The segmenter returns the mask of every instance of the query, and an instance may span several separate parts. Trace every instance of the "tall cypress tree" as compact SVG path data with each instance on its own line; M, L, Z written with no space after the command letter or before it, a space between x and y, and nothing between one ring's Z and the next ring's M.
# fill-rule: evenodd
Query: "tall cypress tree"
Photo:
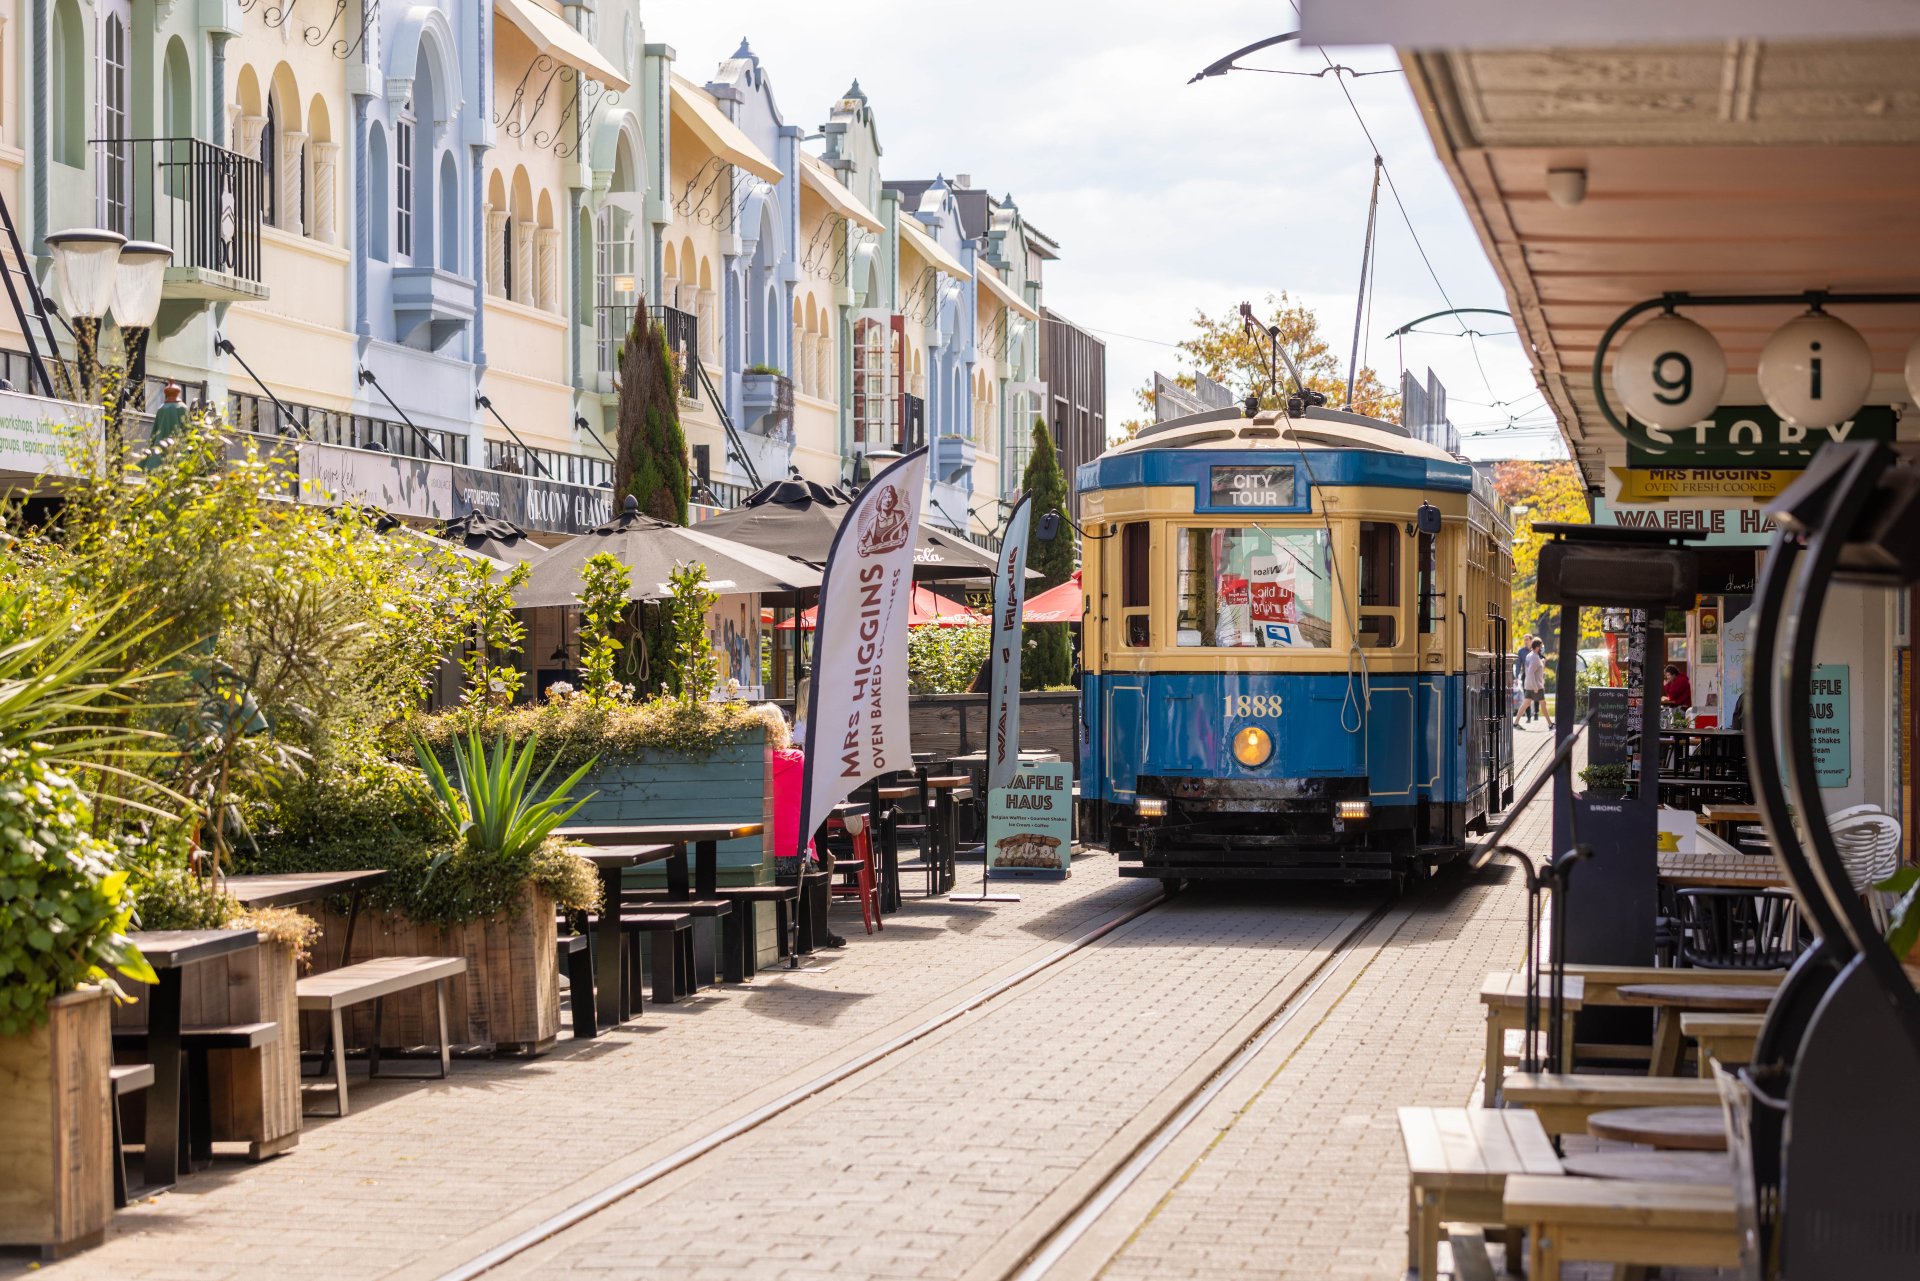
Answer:
M679 371L662 325L638 317L621 352L618 423L615 466L615 513L626 495L633 494L644 514L679 525L688 525L689 482L686 441L678 416Z
M1023 478L1023 490L1031 496L1032 519L1037 522L1049 512L1058 511L1064 516L1071 516L1068 488L1051 435L1042 417L1034 418L1031 456ZM1071 624L1040 624L1026 627L1027 644L1022 668L1024 688L1035 689L1068 684L1073 677ZM1057 536L1050 542L1030 541L1027 565L1043 576L1038 583L1029 582L1030 595L1066 582L1075 568L1076 546L1072 528L1062 519Z

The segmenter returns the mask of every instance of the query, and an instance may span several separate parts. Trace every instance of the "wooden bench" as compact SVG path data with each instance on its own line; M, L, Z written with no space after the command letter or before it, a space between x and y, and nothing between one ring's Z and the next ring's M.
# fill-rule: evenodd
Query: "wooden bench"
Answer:
M652 946L652 967L654 974L654 998L657 1004L670 1005L694 990L694 959L692 953L693 916L683 912L621 910L620 929L631 934L648 933ZM639 950L636 946L623 949L629 970L626 978L632 992L638 995L644 984ZM642 1008L637 998L633 1005L636 1013Z
M181 1028L180 1046L187 1059L186 1087L187 1095L188 1168L203 1168L212 1162L212 1099L209 1054L215 1051L255 1051L280 1040L283 1030L278 1022L266 1021L223 1025L204 1025ZM111 1036L116 1047L144 1050L149 1036L145 1028L115 1028Z
M694 986L713 983L723 976L728 983L745 982L745 934L736 918L735 904L726 897L672 899L668 890L625 890L622 895L622 909L646 912L659 911L686 913L697 921L710 919L713 923L713 941L707 964L700 965L698 944L693 948L695 965L692 981Z
M1716 1060L1730 1069L1749 1065L1752 1061L1755 1045L1765 1019L1765 1015L1715 1012L1681 1012L1679 1025L1682 1036L1698 1042L1698 1074L1703 1079L1712 1079L1712 1064Z
M592 958L585 934L557 933L556 950L558 965L567 974L569 1002L576 1039L592 1039L599 1035L594 995Z
M349 1114L343 1017L345 1008L372 1000L375 1006L372 1034L367 1052L370 1077L378 1075L382 1002L386 996L432 983L435 988L438 1026L439 1078L446 1078L451 1065L446 1013L445 983L467 971L465 957L402 957L374 958L298 980L295 991L299 1010L327 1013L331 1022L331 1042L335 1076L337 1117Z
M1508 1073L1501 1087L1507 1104L1528 1109L1537 1117L1548 1136L1586 1133L1588 1118L1595 1112L1632 1107L1717 1105L1720 1096L1713 1082L1691 1079L1595 1074L1519 1073Z
M1397 1112L1409 1170L1408 1256L1421 1281L1434 1281L1438 1267L1438 1246L1444 1224L1455 1220L1478 1224L1507 1224L1502 1201L1509 1175L1559 1176L1561 1164L1544 1129L1532 1114L1517 1110L1403 1107ZM1516 1257L1516 1240L1509 1238L1509 1259Z
M122 1097L147 1090L154 1084L155 1073L152 1064L110 1066L110 1078L112 1089L111 1139L113 1151L113 1195L115 1208L124 1208L128 1203L128 1190L124 1150L124 1130L120 1101Z
M1574 990L1573 980L1579 979L1583 1007L1627 1007L1618 997L1620 987L1676 983L1748 986L1778 982L1785 972L1724 970L1569 963L1566 967L1569 994ZM1515 972L1489 975L1483 990L1500 990L1495 978L1503 979L1506 989L1523 994L1521 1000L1509 1007L1511 1012L1502 1016L1497 1025L1489 1006L1488 1059L1491 1066L1496 1043L1506 1032L1524 1025L1524 975ZM1595 1045L1581 1042L1576 1048L1576 1059L1582 1056L1647 1061L1650 1051L1648 1046ZM1485 1102L1492 1105L1495 1074L1489 1073ZM1547 979L1543 973L1541 983L1543 1018L1548 994Z
M1529 1238L1529 1281L1555 1281L1565 1260L1648 1266L1732 1267L1741 1263L1733 1187L1578 1178L1517 1176L1505 1182L1505 1219L1524 1228Z
M798 901L799 889L797 883L747 886L717 887L715 895L736 905L743 941L743 978L750 979L756 975L758 966L758 904L767 903L774 905L778 938L777 950L781 955L785 954L787 943L786 924L791 905Z
M1480 992L1480 1000L1486 1011L1486 1056L1482 1105L1492 1108L1504 1072L1507 1032L1518 1031L1524 1033L1526 1001L1525 974L1512 972L1492 972L1487 975ZM1570 975L1566 981L1563 993L1563 1055L1560 1067L1563 1071L1571 1069L1574 1038L1574 1016L1582 1007L1585 997L1584 981ZM1542 975L1540 988L1541 1016L1544 1022L1550 1005L1546 976Z

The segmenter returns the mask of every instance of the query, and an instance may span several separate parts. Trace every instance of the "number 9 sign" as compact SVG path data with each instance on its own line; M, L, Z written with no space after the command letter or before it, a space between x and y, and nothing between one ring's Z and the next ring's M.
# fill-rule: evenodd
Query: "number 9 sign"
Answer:
M1719 405L1725 386L1727 371L1725 353L1711 333L1696 322L1674 314L1663 314L1637 328L1619 347L1613 370L1613 384L1630 417L1645 424L1667 430L1683 428L1710 416Z

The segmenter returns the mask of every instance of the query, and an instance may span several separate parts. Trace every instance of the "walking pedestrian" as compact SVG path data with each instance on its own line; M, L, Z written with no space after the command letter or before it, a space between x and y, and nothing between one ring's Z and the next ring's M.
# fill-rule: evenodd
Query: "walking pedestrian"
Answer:
M1510 697L1513 721L1517 725L1525 707L1524 680L1528 656L1537 638L1530 633L1524 639L1514 655Z
M1553 728L1553 721L1544 711L1545 662L1543 641L1536 637L1531 642L1525 656L1525 666L1523 676L1523 691L1527 709L1526 719L1530 723L1538 716L1545 719L1549 728Z

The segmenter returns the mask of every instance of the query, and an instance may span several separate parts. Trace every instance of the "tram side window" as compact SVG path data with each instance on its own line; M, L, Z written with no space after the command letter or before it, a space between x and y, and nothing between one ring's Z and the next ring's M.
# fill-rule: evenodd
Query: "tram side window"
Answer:
M1393 523L1367 521L1359 524L1359 598L1358 643L1365 647L1390 648L1397 645L1399 612L1401 602L1400 551L1402 533Z
M1151 594L1150 579L1150 526L1142 521L1123 526L1121 545L1122 605L1126 645L1130 647L1147 647L1150 643L1149 609Z
M1179 534L1177 645L1207 647L1325 648L1331 644L1332 573L1328 538L1324 529L1269 529L1257 526L1237 529L1185 528Z

